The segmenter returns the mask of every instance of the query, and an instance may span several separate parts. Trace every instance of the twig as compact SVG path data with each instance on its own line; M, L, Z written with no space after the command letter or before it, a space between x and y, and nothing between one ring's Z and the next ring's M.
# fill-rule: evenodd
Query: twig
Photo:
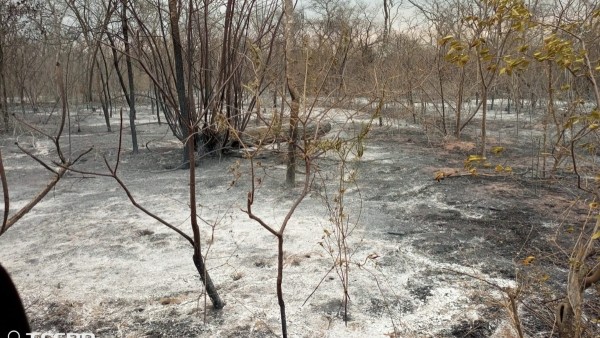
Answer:
M37 162L41 165L46 169L53 173L53 174L57 174L57 172L53 169L49 167L46 163L41 160L41 159L34 155L30 152L22 147L17 143L14 144L19 148L19 149Z
M0 236L4 233L13 225L26 214L47 195L48 192L54 187L67 171L67 168L60 168L54 178L48 183L46 187L39 192L33 199L18 211L13 216L9 218L5 224L3 224L2 231L0 231Z
M306 303L314 294L318 289L327 276L335 269L335 265L332 265L332 266L322 278L314 288L313 290L307 297L303 303L302 305L303 307Z

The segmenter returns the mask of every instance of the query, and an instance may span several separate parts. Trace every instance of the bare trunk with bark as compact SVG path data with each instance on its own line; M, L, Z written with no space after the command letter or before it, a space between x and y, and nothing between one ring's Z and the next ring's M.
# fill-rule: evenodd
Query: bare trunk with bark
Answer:
M190 137L190 132L188 107L186 93L183 54L181 40L179 29L179 21L178 0L169 0L169 15L171 30L171 35L173 43L173 53L175 65L176 89L179 108L179 117L180 123L185 140ZM188 142L186 141L184 146L183 159L184 166L190 166L194 165L190 160L188 148L191 144L193 149L193 143Z
M4 55L2 44L0 41L0 101L0 112L2 115L5 130L9 130L9 117L7 97L5 76Z
M126 12L127 4L127 0L123 0L122 19L122 25L125 50L126 64L128 77L129 95L129 100L128 100L130 111L129 118L131 134L132 134L132 141L133 153L137 154L138 152L137 135L135 123L136 115L135 101L134 78L132 64L131 59L129 37L129 29L128 25Z
M287 88L291 97L290 112L289 135L287 155L287 163L286 184L291 187L295 187L296 159L296 145L298 137L297 125L298 125L300 102L300 94L298 88L298 82L296 70L297 61L294 52L292 30L294 25L293 8L293 4L292 0L284 0L285 24L285 55Z

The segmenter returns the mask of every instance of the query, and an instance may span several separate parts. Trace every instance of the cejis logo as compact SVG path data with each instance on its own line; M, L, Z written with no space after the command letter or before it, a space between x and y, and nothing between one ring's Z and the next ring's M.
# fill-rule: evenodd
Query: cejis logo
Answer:
M26 333L25 336L31 338L95 338L95 334L91 333L51 333L34 332L30 333ZM8 338L22 338L19 332L15 330L8 332Z

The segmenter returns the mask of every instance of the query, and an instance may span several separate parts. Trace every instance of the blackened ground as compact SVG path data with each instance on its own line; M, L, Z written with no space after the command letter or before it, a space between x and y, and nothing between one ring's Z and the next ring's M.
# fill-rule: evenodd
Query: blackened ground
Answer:
M400 125L372 127L361 162L352 164L358 171L358 188L347 189L345 210L352 216L362 215L352 244L359 263L372 253L377 254L376 267L352 266L350 323L342 323L339 280L335 272L325 276L332 263L319 245L329 218L323 210L322 195L335 190L337 164L332 155L318 161L323 180L317 179L313 193L304 201L287 233L285 284L291 331L294 336L380 336L398 330L397 337L489 337L508 319L501 293L484 281L506 288L508 280L522 283L521 314L527 335L547 338L552 330L552 308L564 293L570 249L587 214L584 200L574 204L578 195L573 177L567 174L555 179L539 178L533 140L525 136L539 131L527 120L521 121L520 137L516 138L515 121L490 121L490 146L505 146L505 151L489 157L491 169L479 168L477 176L468 175L463 169L466 157L477 152L477 127L467 130L460 142L400 121ZM274 296L274 239L243 213L248 189L248 164L242 157L233 155L204 157L199 164L198 194L202 216L212 222L224 218L217 228L214 251L209 260L214 279L228 304L222 312L206 309L206 319L188 243L131 207L122 191L109 179L70 173L47 199L0 239L0 260L11 267L25 301L34 330L59 332L82 331L97 332L97 336L193 337L202 336L269 337L278 335L278 309ZM175 170L182 157L180 145L165 125L159 126L140 112L138 130L142 149L139 155L129 154L129 134L125 132L120 172L142 204L187 230L187 171ZM2 149L13 199L20 202L33 195L47 180L47 174L13 145L14 141L48 160L54 158L50 143L24 132L17 140L5 135ZM282 185L284 171L282 153L272 152L261 155L258 173L262 180L256 209L270 222L282 218L297 191ZM94 150L78 168L105 172L103 157L115 162L117 133L106 133L99 116L89 116L82 123L82 133L73 133L73 154L93 146ZM586 292L586 319L598 318L599 298L596 289ZM439 169L455 174L438 182L434 179ZM493 171L496 164L513 167L512 174ZM592 338L599 329L587 322ZM313 297L302 305L317 285L321 285ZM348 128L361 129L361 121ZM331 134L341 130L334 124ZM203 225L203 236L210 234ZM526 257L535 257L526 265Z

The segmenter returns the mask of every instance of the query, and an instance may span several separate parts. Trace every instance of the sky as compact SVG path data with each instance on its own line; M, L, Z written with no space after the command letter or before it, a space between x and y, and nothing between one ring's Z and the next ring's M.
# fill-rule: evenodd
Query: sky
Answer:
M416 18L418 14L418 10L407 0L392 0L394 3L394 8L392 11L392 17L397 13L393 23L394 28L398 30L404 30L409 26L414 25L414 18ZM375 14L377 19L383 22L384 18L383 7L383 0L316 0L319 1L327 1L331 3L338 1L351 5L360 3L366 5L370 12L366 14ZM312 0L297 0L298 2L297 7L305 7L309 12ZM416 2L421 4L424 0L414 0Z

